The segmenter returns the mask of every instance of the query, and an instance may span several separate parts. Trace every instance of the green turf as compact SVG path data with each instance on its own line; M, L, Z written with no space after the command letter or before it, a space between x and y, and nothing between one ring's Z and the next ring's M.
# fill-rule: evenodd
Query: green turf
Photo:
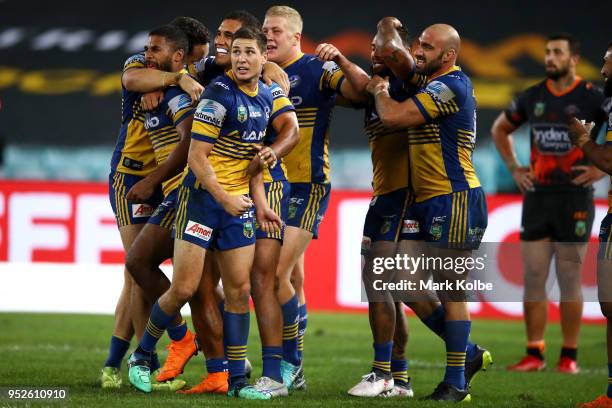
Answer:
M239 405L285 405L306 407L363 406L391 406L436 407L438 403L416 401L349 398L346 392L368 370L372 355L370 334L366 314L310 313L305 344L305 368L309 389L304 392L296 392L286 399L260 402L237 401L221 396L187 396L156 393L145 395L125 386L119 391L103 391L96 386L96 378L105 359L113 322L110 316L38 314L0 314L0 387L12 386L69 387L70 397L68 404L45 404L52 407L67 406L106 407L201 407ZM545 372L524 374L505 372L504 367L521 357L524 345L523 323L479 320L473 323L472 339L492 350L495 365L489 371L478 376L472 389L473 407L574 407L576 403L589 400L605 391L606 382L605 327L600 325L584 325L581 333L579 357L582 372L575 376L556 374L554 370L560 346L559 325L551 325L547 331L549 367ZM431 392L443 375L444 344L415 319L410 319L409 370L417 399ZM260 372L260 349L256 327L253 323L248 353L256 374ZM188 364L184 377L190 385L198 382L203 372L203 357L199 355ZM25 405L0 400L0 407ZM122 370L125 384L127 377L125 363ZM160 358L165 358L166 352L160 346Z

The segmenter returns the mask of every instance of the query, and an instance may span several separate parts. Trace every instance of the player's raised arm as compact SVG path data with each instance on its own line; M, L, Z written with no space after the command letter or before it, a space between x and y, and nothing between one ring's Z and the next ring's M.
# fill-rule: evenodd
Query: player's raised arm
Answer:
M378 115L384 126L389 129L394 129L406 127L413 127L427 123L427 120L412 98L400 103L391 98L388 90L389 86L388 78L383 78L375 74L368 84L366 89L374 98Z
M340 86L340 94L351 102L356 103L365 102L367 99L367 94L366 87L370 79L367 73L357 65L353 63L347 58L332 44L322 43L317 46L315 53L322 61L332 61L336 63L344 75L345 79Z
M410 80L414 76L415 68L414 59L410 53L407 42L408 38L407 31L400 21L394 17L385 17L378 22L377 29L377 33L373 41L375 57L382 60L387 67L398 77L406 81Z

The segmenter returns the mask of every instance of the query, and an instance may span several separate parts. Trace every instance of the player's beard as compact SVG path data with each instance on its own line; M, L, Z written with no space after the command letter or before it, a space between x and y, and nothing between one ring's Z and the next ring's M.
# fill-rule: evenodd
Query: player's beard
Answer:
M554 81L566 76L569 72L569 67L565 67L561 68L550 71L547 70L546 73L547 78L548 78Z
M158 69L162 71L171 72L172 72L172 65L171 60L169 57L168 59L160 62L159 65Z
M418 69L417 67L417 72L424 75L429 76L434 73L438 71L442 66L442 59L445 51L441 51L441 52L438 57L433 60L429 62L426 62L422 69Z

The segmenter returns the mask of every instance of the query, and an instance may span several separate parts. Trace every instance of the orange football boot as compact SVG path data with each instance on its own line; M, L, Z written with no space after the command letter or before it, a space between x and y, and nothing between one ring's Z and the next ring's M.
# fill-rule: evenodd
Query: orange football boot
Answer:
M171 341L167 347L168 353L166 360L157 377L157 382L163 382L176 377L182 373L185 366L192 356L196 355L198 350L197 351L196 336L190 331L188 329L186 335L180 341Z
M228 388L229 372L225 371L223 372L209 373L207 376L203 378L202 382L191 388L187 390L183 390L177 391L177 393L184 394L201 394L208 393L227 394Z

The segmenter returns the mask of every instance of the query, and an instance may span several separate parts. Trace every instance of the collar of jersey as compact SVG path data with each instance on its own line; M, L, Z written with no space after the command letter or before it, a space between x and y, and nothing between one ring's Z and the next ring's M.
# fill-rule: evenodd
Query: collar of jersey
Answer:
M240 90L248 96L250 97L254 97L258 95L258 87L259 81L257 84L257 88L253 91L251 91L239 85L238 84L235 78L232 70L231 69L227 71L226 70L226 75L237 85Z
M457 71L461 71L461 69L459 66L455 65L452 66L452 67L438 75L430 77L429 80L430 82L436 78L440 77L447 74L451 72Z
M280 67L284 69L297 61L304 56L304 53L300 52L295 58L285 63L280 65Z
M581 76L576 75L575 78L574 82L567 88L566 88L560 92L557 91L552 85L552 80L547 78L546 82L546 86L548 90L552 95L556 97L560 97L570 93L575 89L582 80Z

